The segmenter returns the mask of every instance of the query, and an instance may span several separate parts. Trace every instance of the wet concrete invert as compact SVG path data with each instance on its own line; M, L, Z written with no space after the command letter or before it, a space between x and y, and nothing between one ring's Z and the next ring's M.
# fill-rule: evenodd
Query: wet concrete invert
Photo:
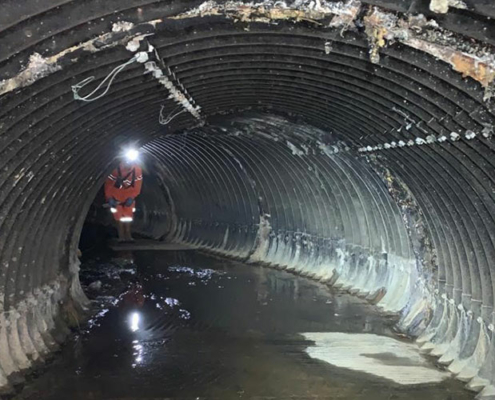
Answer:
M134 252L137 268L128 290L114 307L101 311L92 321L91 327L81 329L39 377L32 380L16 398L20 400L115 399L329 399L377 400L388 399L466 400L475 397L457 381L422 357L411 342L396 337L393 332L394 317L381 315L377 309L361 300L344 293L333 291L325 285L281 271L217 259L189 251L149 252ZM400 369L399 378L386 375L394 369Z

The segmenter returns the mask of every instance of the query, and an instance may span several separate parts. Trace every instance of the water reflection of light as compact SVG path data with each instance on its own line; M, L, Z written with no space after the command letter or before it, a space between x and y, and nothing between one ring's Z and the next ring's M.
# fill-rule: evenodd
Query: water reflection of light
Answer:
M131 314L130 321L130 330L133 332L135 332L139 330L140 317L139 313L135 312Z
M450 377L446 371L438 370L423 357L413 343L404 342L393 338L374 334L354 333L328 332L318 333L302 333L306 339L314 343L307 348L306 352L311 357L328 363L338 367L364 372L390 380L402 385L414 385L439 382Z
M133 356L135 356L134 362L132 365L133 368L135 368L138 364L142 363L143 359L143 346L137 341L133 341L133 350L134 348Z

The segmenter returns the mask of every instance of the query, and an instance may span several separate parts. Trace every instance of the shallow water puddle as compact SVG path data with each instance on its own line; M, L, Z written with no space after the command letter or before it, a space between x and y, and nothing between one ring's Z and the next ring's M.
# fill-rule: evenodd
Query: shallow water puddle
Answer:
M391 380L402 385L414 385L426 383L437 383L450 377L449 373L435 368L425 359L421 355L416 345L400 341L393 338L371 334L367 334L331 332L305 333L303 335L307 340L314 341L315 345L307 348L306 352L310 357L324 361L335 366L360 371Z
M88 327L76 333L42 375L27 384L16 400L149 400L154 399L269 400L471 400L475 396L463 389L463 385L436 369L420 356L414 344L394 339L392 327L396 318L380 314L375 307L347 294L332 290L323 284L282 271L213 258L194 252L155 252L138 252L135 256L136 271L129 279L129 286L117 301L105 301L105 310L94 317ZM99 280L103 272L94 264Z

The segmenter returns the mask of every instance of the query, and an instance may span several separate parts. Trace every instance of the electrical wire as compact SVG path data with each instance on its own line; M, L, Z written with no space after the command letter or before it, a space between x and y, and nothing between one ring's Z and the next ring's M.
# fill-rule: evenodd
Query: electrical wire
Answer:
M137 61L138 61L138 56L135 56L123 64L113 69L107 77L90 93L83 97L79 96L79 91L95 79L95 77L93 76L87 78L77 84L72 86L73 95L75 100L90 102L97 100L104 96L109 90L116 76L127 66ZM108 81L107 87L101 94L93 98L90 98L104 86L107 81Z
M182 109L182 110L172 115L180 106L180 105L173 110L168 116L167 118L164 118L163 113L165 106L162 105L160 110L159 119L159 123L162 125L166 125L170 123L173 119L182 113L186 111L186 109Z

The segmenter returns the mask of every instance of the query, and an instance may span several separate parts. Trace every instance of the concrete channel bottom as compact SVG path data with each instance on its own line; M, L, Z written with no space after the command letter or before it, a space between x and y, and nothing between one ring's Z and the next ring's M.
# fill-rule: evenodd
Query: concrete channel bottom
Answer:
M131 291L123 294L115 305L101 310L84 329L74 335L61 352L39 377L30 381L16 399L20 400L117 399L329 399L377 400L394 399L456 400L473 399L474 395L420 354L413 343L393 334L394 317L382 315L372 306L350 295L331 290L322 284L281 271L213 258L193 251L134 251L133 256L135 269Z

